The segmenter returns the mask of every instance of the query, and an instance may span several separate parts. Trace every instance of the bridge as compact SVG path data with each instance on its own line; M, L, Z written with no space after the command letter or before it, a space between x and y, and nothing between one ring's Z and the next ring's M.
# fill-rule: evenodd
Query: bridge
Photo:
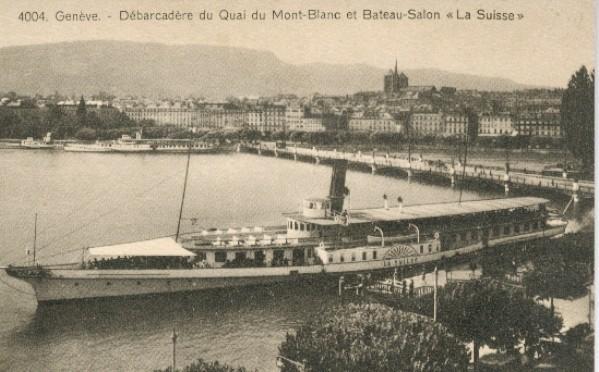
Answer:
M512 186L525 187L561 193L572 197L575 202L583 198L594 198L594 181L580 181L564 177L549 176L536 173L527 173L477 166L468 166L447 164L441 161L426 161L392 157L388 155L366 154L359 151L355 153L294 146L289 146L282 148L271 146L245 144L242 149L264 155L281 156L298 160L308 160L318 162L336 159L345 159L351 164L356 164L369 167L373 173L391 169L405 172L410 179L415 173L448 178L453 186L463 177L467 180L472 180L502 185L507 194Z

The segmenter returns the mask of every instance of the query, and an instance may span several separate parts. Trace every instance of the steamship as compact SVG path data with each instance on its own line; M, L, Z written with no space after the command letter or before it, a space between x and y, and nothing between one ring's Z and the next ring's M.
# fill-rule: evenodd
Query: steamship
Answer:
M64 151L75 152L106 152L129 153L185 153L190 152L198 154L207 154L221 152L231 151L231 148L200 140L191 141L186 139L142 139L141 132L137 132L135 139L128 135L122 135L120 139L113 141L97 141L94 143L77 143L69 144L64 147Z
M337 160L334 164L328 197L303 199L301 211L285 214L286 225L267 227L251 227L205 230L200 232L116 245L87 248L82 263L56 266L10 266L5 269L8 275L28 282L34 289L38 303L93 298L166 293L269 284L334 277L349 273L368 273L430 263L476 252L488 247L495 247L557 236L565 232L566 223L560 215L547 209L548 200L535 197L523 197L402 206L401 199L391 205L385 197L382 207L356 210L344 210L344 200L348 191L345 186L347 160Z

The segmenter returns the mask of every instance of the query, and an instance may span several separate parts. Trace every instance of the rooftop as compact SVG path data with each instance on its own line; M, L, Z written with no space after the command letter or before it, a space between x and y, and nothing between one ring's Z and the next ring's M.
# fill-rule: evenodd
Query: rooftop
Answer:
M409 221L440 217L446 217L513 209L518 208L533 207L550 202L547 199L534 197L520 197L516 198L492 199L470 201L427 204L404 206L401 209L396 206L387 209L383 208L377 208L353 210L349 210L350 223L355 224L382 221ZM307 222L319 225L332 225L340 223L332 219L316 218L308 218L298 213L287 214L287 216L303 222Z

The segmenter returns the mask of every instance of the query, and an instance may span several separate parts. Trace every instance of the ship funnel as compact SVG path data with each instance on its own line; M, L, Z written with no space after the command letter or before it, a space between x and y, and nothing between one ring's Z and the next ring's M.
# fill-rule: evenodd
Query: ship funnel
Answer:
M348 161L343 159L335 159L333 163L333 167L330 186L329 193L329 197L331 209L332 212L341 213L343 210L344 199L346 190L345 183Z

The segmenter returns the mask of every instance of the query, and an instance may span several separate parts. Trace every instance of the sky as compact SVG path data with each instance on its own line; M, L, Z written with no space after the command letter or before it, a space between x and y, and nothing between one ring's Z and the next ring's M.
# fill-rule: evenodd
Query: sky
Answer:
M317 63L351 64L360 63L385 68L392 67L397 57L399 69L434 68L455 72L508 78L520 83L547 86L565 86L571 74L582 65L595 66L595 8L592 0L532 0L526 1L504 0L435 0L311 1L270 0L266 1L164 1L148 0L100 1L82 0L22 1L0 0L0 47L66 41L99 39L157 42L169 44L199 44L241 47L270 51L283 61L294 64ZM344 19L347 12L356 10L358 15L365 9L406 12L410 9L441 12L441 20L386 20L278 21L269 19L273 10L297 11L309 9L340 12ZM144 22L119 20L120 11L137 11L146 12L177 11L194 13L194 21ZM521 13L524 17L519 21L456 20L456 9L463 16L468 11L475 17L478 10ZM246 11L249 16L255 10L267 12L267 21L218 21L218 13L223 9L232 12ZM100 22L59 22L54 18L57 11L98 13ZM18 15L25 11L44 12L47 22L22 22ZM199 21L198 14L203 10L213 12L215 20ZM444 18L449 11L455 15L453 19Z

